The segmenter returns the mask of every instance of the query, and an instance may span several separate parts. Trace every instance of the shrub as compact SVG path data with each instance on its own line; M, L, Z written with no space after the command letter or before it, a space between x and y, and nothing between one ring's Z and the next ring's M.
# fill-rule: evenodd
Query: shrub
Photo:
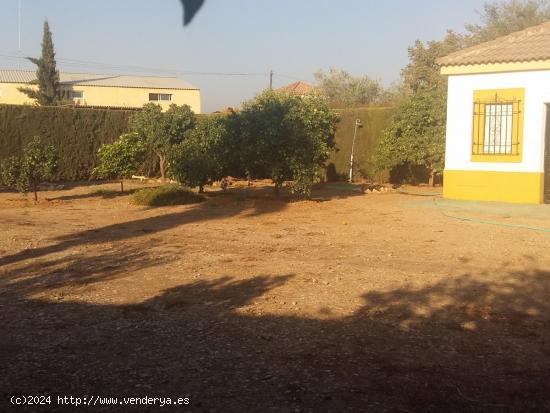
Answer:
M131 177L131 175L136 173L140 166L143 164L146 151L143 139L135 133L127 133L122 135L115 143L103 145L99 150L98 154L100 161L100 165L94 169L95 175L102 178L115 178L120 179L121 191L124 192L123 183L123 179Z
M6 185L15 189L20 192L25 193L33 190L35 202L38 198L37 193L39 184L44 180L51 178L55 170L57 158L53 146L45 144L40 136L36 136L26 145L21 156L9 158L2 163L2 182Z
M202 202L204 197L192 191L177 184L171 184L158 187L146 188L136 191L133 195L133 203L137 205L150 206L165 206L190 204Z
M171 177L185 185L193 187L199 186L199 192L202 193L205 185L221 179L224 175L224 165L225 157L223 152L223 148L225 136L225 130L223 120L221 117L202 118L184 141L173 147L169 159L169 171Z

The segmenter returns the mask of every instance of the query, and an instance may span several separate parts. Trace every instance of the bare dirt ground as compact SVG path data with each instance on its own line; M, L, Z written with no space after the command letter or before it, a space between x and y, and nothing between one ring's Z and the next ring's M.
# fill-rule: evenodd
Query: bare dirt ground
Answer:
M228 195L212 194L202 204L150 209L129 204L129 196L105 197L95 192L99 188L119 188L116 184L39 193L42 200L37 206L12 193L0 193L0 411L75 411L75 407L47 406L10 407L11 394L36 395L190 397L189 406L163 407L165 411L227 412L492 411L550 411L550 206L517 207L459 202L395 193L365 195L349 185L333 185L316 190L314 201L288 203L272 198L265 188L232 189ZM159 411L159 406L94 406L81 411Z

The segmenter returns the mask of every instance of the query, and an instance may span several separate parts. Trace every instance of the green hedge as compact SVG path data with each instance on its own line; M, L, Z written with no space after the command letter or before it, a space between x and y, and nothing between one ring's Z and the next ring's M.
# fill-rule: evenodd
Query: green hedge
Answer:
M134 111L80 108L42 107L26 105L0 105L0 161L10 156L19 154L24 145L35 135L39 135L57 148L60 161L56 180L87 180L91 178L91 172L97 164L97 151L102 144L113 142L126 130L129 118ZM355 155L357 170L369 171L372 167L369 163L381 133L389 124L393 112L392 108L373 108L338 109L340 120L336 135L336 150L329 159L327 177L332 180L347 176L354 129L355 119L360 118L364 126L358 130ZM146 166L144 172L153 174L156 170L156 161L152 159ZM377 177L378 181L388 177Z
M126 129L129 117L134 112L123 110L110 110L83 108L41 107L26 105L0 105L0 160L13 155L18 155L26 143L35 135L40 135L58 150L59 164L56 180L85 180L90 179L92 170L97 164L97 150L102 144L114 142Z
M331 156L328 162L327 178L330 180L341 179L348 177L350 156L356 118L361 120L363 127L358 129L355 147L355 158L356 172L362 170L366 173L373 174L373 167L370 161L376 147L378 141L383 130L389 126L394 109L386 107L369 107L364 108L336 109L340 116L340 120L336 134L336 145L337 149ZM372 176L378 181L387 179L387 174L383 174L379 176Z

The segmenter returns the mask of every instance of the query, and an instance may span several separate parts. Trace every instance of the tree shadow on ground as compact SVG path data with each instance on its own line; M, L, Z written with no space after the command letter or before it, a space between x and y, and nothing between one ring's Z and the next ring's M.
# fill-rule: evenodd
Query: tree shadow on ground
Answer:
M64 287L88 287L96 283L108 281L115 278L131 277L134 272L155 266L161 263L166 264L177 259L175 255L168 252L153 254L143 246L135 247L121 246L117 247L105 246L95 250L93 254L77 252L64 256L52 257L46 260L31 260L24 264L8 270L0 270L0 295L4 294L31 295L38 293L44 293ZM181 252L177 258L182 257Z
M64 251L75 247L96 245L107 242L117 242L174 229L183 225L210 220L226 219L241 214L245 214L249 217L275 213L283 210L289 205L285 200L274 196L267 187L261 188L234 188L225 194L209 195L209 199L205 202L189 206L158 208L158 214L135 220L112 224L103 227L90 229L54 238L52 243L42 247L24 250L0 257L0 267L28 259L33 259ZM334 189L324 195L325 201L331 197L340 198L363 195L361 193ZM172 211L165 214L166 210Z
M78 194L65 195L53 197L45 198L46 200L51 201L69 201L86 199L95 198L112 199L125 196L132 195L141 188L133 188L131 189L125 189L123 193L119 190L101 189L91 191L86 193Z
M313 187L312 199L319 202L329 201L335 199L344 199L350 197L365 195L361 184L342 182L332 182L328 183L318 184Z
M255 304L259 299L268 300L272 291L293 280L294 275L259 275L251 278L225 276L212 280L200 280L175 287L142 302L129 305L103 305L84 302L30 298L30 294L45 292L65 281L48 271L31 279L16 278L3 282L0 297L2 333L0 337L0 406L5 406L11 394L36 394L191 397L190 407L174 411L279 412L406 411L410 412L471 411L541 411L550 409L550 302L550 272L538 270L515 272L502 268L497 281L484 281L486 274L457 274L426 287L405 286L391 291L372 291L362 296L362 308L348 316L330 317L331 307L319 310L325 317L307 318L285 313L262 313ZM82 285L123 275L119 268L111 268L108 263L91 277L82 280ZM132 406L132 411L155 411L159 406ZM93 411L121 411L117 408L102 407ZM60 411L59 406L51 406L40 411ZM143 260L136 265L149 265Z

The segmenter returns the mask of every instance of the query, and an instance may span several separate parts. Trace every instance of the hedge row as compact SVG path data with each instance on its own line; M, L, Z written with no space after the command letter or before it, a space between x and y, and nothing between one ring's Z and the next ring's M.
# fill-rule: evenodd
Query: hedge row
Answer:
M36 135L40 135L58 149L59 165L56 180L86 180L90 178L92 170L97 164L97 150L103 143L110 143L117 139L126 129L132 111L79 108L49 107L41 107L26 105L0 105L0 160L13 155L17 155L29 140Z
M129 118L134 111L80 108L42 107L26 105L0 105L0 160L19 153L26 142L36 135L40 135L58 149L59 163L56 180L87 180L91 178L91 172L97 164L97 151L102 144L113 142L126 130ZM393 112L392 108L354 108L352 109L338 109L340 120L336 136L337 149L330 158L327 176L332 180L347 176L355 123L355 119L361 119L363 127L358 130L355 149L356 169L367 173L373 168L369 161L382 132L388 125ZM156 166L152 160L146 169L153 172ZM378 181L385 178L378 176Z
M370 161L383 130L388 127L394 110L388 107L369 107L362 108L338 109L340 120L336 134L336 145L337 149L331 156L329 160L327 175L329 180L341 179L347 177L349 173L349 165L353 138L356 119L360 119L362 123L363 127L358 129L355 146L354 157L354 163L357 174L361 171L365 174L374 175L374 167ZM373 176L371 177L381 182L387 180L387 172L381 176Z

